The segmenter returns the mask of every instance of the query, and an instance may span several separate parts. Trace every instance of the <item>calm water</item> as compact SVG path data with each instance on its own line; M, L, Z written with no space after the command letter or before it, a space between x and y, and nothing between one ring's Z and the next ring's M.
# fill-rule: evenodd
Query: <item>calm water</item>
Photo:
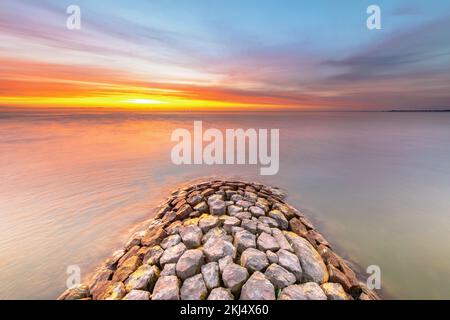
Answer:
M53 299L64 290L67 266L77 264L86 275L107 256L124 242L137 223L151 216L151 208L179 183L210 175L240 177L277 185L290 191L289 201L305 211L341 253L350 257L364 269L369 265L381 266L383 288L394 298L450 298L450 113L330 113L246 114L134 114L38 113L17 114L1 112L0 120L0 298ZM175 127L192 128L193 120L203 120L206 127L227 128L281 128L280 173L273 177L260 177L258 166L173 166L170 160L170 134Z

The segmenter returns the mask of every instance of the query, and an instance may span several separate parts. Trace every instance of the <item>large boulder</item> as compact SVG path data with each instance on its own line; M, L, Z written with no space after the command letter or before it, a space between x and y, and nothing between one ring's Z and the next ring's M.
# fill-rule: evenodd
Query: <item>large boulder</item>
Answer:
M241 253L242 252L246 250L248 248L256 248L256 239L255 235L245 230L240 230L242 231L237 232L234 237L234 246L236 247L237 251Z
M164 251L160 245L155 245L157 246L154 246L149 249L144 257L143 262L145 264L149 264L154 265L159 264L159 261Z
M281 248L275 238L268 234L264 232L259 235L259 236L257 240L257 245L258 249L265 252L266 251L277 251Z
M327 269L320 255L309 242L305 239L291 232L284 233L285 234L293 249L298 258L299 258L303 273L303 281L311 281L320 284L327 282L329 277Z
M90 294L90 291L88 286L81 284L76 286L75 286L66 290L58 299L59 300L78 300L88 298Z
M224 215L226 211L226 203L222 200L216 200L209 204L210 214L220 216L220 215Z
M262 252L259 250L252 248L248 248L250 249L246 249L241 255L240 260L241 267L242 266L246 268L251 272L264 270L268 265L269 263L266 254Z
M289 223L288 221L282 212L278 210L273 210L269 212L269 217L273 218L277 223L280 228L284 230L288 229Z
M229 263L224 269L222 275L222 279L226 287L230 289L234 293L238 293L242 286L248 278L249 274L246 268L233 263Z
M240 300L275 300L275 289L271 282L260 272L255 272L248 280L243 286L241 292L240 296Z
M169 236L163 240L160 244L160 245L163 249L167 249L176 245L181 242L181 238L178 234L174 234L174 235Z
M132 290L122 299L125 300L150 300L150 292L142 290Z
M211 290L215 288L220 286L220 282L219 265L217 262L211 262L206 264L201 267L201 271L205 284L209 290Z
M203 251L205 255L208 262L212 262L217 261L222 258L226 256L230 256L234 259L236 255L236 250L232 243L229 242L222 239L211 238L205 243L203 247Z
M183 242L187 248L196 248L200 246L201 244L201 240L203 236L203 234L201 230L198 226L194 225L190 225L180 228L180 235Z
M162 276L157 280L152 296L152 300L180 300L180 280L175 276Z
M273 237L276 241L281 249L293 252L293 248L292 247L289 243L281 230L276 228L272 228L272 235Z
M282 250L277 251L278 259L278 264L283 267L290 272L295 275L297 282L301 282L303 274L300 262L297 256L294 254L286 250Z
M176 264L176 273L180 279L184 279L188 278L200 272L201 267L204 263L204 255L201 249L191 249L184 252Z
M207 300L218 300L222 301L229 300L234 300L234 296L232 294L229 289L225 289L225 288L220 287L212 290L209 295Z
M181 256L187 249L184 243L180 243L176 245L164 251L164 252L160 259L160 265L163 266L168 263L176 263L179 259Z
M323 291L329 300L349 300L349 296L348 295L344 290L341 284L337 283L331 283L327 282L329 283L325 283L320 286Z
M241 225L241 220L235 217L227 217L224 222L223 225L223 229L229 234L233 233L232 232L232 228Z
M114 281L118 282L122 282L126 280L142 263L141 259L137 256L132 256L122 263L118 269L116 270L112 279Z
M264 274L265 274L266 278L273 284L276 289L283 289L283 288L293 284L296 282L296 276L291 273L284 268L280 266L277 264L271 264L266 270Z
M207 215L203 215L202 217L201 215L199 222L199 226L203 233L205 233L219 225L219 220L217 216Z
M266 215L264 209L258 206L251 206L248 210L254 217L258 217Z
M208 291L201 274L199 274L189 278L184 281L180 291L181 295L181 300L205 300L208 295Z
M153 288L160 274L160 270L156 266L146 265L142 265L134 272L129 276L125 283L125 287L128 292L135 290L146 290L151 291Z
M283 289L279 296L279 300L327 300L327 297L318 284L314 282L304 283L305 284L293 285L289 286Z

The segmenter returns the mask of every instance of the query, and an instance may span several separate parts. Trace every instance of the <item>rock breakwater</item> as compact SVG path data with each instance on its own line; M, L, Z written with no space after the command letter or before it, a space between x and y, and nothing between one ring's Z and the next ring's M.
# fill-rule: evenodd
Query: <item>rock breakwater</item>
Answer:
M378 298L376 294L366 288L346 261L335 253L331 246L299 210L285 202L285 193L279 189L258 183L235 181L216 180L193 184L175 191L157 210L156 217L149 221L147 229L134 233L123 249L114 252L97 270L88 282L67 290L58 299L65 300L233 300L370 300Z

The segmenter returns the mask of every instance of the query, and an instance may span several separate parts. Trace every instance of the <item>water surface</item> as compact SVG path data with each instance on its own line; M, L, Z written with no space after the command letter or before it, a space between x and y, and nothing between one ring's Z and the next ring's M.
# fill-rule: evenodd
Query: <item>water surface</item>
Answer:
M363 270L371 264L381 267L383 288L394 298L450 298L450 113L341 113L191 114L84 112L31 112L0 112L0 295L1 299L52 299L65 289L67 265L79 265L85 275L115 249L121 246L138 222L151 217L151 208L179 183L211 175L255 180L282 187L290 192L289 201L306 212L339 252L357 262ZM205 127L224 128L280 128L280 173L272 177L259 176L259 166L174 166L170 160L170 135L175 128L192 128L194 120L203 120Z

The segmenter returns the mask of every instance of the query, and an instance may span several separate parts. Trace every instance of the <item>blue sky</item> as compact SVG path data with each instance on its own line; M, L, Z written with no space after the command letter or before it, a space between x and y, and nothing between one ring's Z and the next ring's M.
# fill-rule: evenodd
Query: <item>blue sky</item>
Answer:
M66 96L86 94L89 99L118 83L124 88L115 88L112 94L132 95L135 89L141 101L160 101L151 97L142 98L146 88L179 91L181 96L170 101L182 104L186 96L195 97L192 102L210 101L230 105L247 105L293 107L308 109L361 109L374 110L398 108L450 108L450 1L433 1L433 6L424 1L274 1L241 0L221 1L215 0L103 1L58 1L4 0L0 5L0 57L3 61L4 81L0 83L1 104L19 104L22 96L23 104L39 95L27 96L26 92L36 79L39 69L47 71L42 80L55 86L46 87L46 98L50 99L48 91L55 90ZM71 4L79 5L82 11L82 30L69 32L65 27L65 8ZM368 30L366 26L367 7L372 4L380 5L382 16L382 30ZM66 85L67 79L63 74L77 73L77 78L86 77L86 91L76 93ZM137 87L127 91L130 83ZM109 75L104 80L101 73Z

